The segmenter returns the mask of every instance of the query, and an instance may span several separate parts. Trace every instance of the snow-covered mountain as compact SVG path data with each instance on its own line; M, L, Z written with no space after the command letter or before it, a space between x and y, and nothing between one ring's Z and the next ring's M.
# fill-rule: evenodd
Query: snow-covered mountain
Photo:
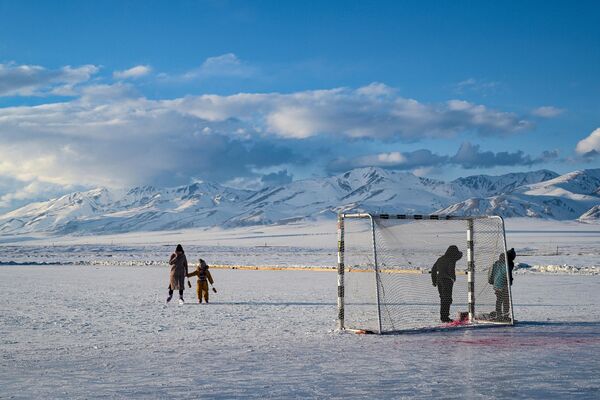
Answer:
M581 222L593 222L600 221L600 205L595 205L589 210L580 216L578 219Z
M239 203L250 194L246 191L233 189L210 183L195 183L191 185L174 188L160 189L148 186L134 188L126 192L110 192L104 188L70 194L46 202L34 203L0 216L0 233L54 232L62 234L76 232L98 233L149 230L164 230L214 225L220 223L224 218L231 217L239 212Z
M263 224L283 224L305 219L332 218L340 211L361 210L406 213L498 214L508 217L517 216L564 219L598 220L599 209L595 208L600 202L600 170L578 171L561 176L546 170L497 176L472 176L447 182L418 177L410 173L389 171L377 168L360 168L336 176L296 181L285 185L269 187L258 191L238 190L216 184L205 182L174 188L137 187L127 191L110 191L103 188L74 193L44 202L31 204L0 216L0 234L19 234L35 232L49 232L58 234L75 233L84 234L176 229L196 227L222 226L227 227Z
M246 199L245 206L246 211L230 220L226 224L238 225L248 223L275 223L287 222L321 215L334 216L340 211L353 210L363 210L405 213L431 213L457 201L476 196L489 196L507 192L526 183L535 183L556 177L556 173L544 170L527 173L517 173L493 177L484 175L458 179L449 183L416 176L410 173L390 171L378 168L358 168L337 176L298 181L282 186L267 188L255 193Z
M457 185L468 188L472 191L470 197L488 197L512 192L519 187L524 185L533 184L550 180L559 176L557 173L547 170L540 170L526 173L511 173L499 176L479 175L471 176L463 178L459 178L453 181Z
M237 225L251 223L283 223L308 218L316 218L322 216L335 216L339 211L360 209L414 212L430 212L453 200L457 199L453 185L439 181L417 177L413 174L389 171L377 168L360 168L333 177L302 180L281 186L266 188L249 196L244 203L244 212L227 221L226 225Z
M599 216L597 207L600 203L600 168L576 171L539 182L522 185L507 193L486 197L472 197L437 211L444 214L477 215L495 214L507 217L533 217L566 220L576 219L588 221L597 220Z

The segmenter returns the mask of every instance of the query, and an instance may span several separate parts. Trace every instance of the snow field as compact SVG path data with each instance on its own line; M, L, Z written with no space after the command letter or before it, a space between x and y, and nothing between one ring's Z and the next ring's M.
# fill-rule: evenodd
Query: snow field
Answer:
M195 288L185 290L186 305L165 304L168 271L167 267L0 266L0 398L340 398L345 397L408 398L598 398L600 361L600 280L598 276L563 276L517 275L513 289L516 316L519 326L393 336L358 335L334 332L336 311L336 274L332 272L213 270L218 295L211 292L212 305L195 305Z

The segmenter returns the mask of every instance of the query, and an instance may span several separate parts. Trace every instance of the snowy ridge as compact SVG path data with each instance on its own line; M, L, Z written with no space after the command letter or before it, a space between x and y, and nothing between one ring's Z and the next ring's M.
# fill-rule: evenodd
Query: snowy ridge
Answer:
M583 222L591 222L600 220L600 205L596 205L582 215L578 218L578 221Z
M528 173L512 173L500 176L476 175L463 178L458 178L452 182L458 185L470 188L473 192L472 197L488 197L500 194L509 193L521 186L531 184L547 181L560 176L554 172L546 170L541 170Z
M232 227L271 224L286 224L299 221L334 217L340 211L354 211L459 214L469 215L498 214L507 217L530 217L591 222L598 221L600 198L600 170L577 171L560 176L547 170L510 174L495 177L483 175L460 178L449 183L416 176L410 173L385 170L377 168L358 168L336 176L295 181L285 185L268 187L258 191L239 190L208 182L200 182L175 188L137 187L127 191L112 191L102 188L69 194L46 202L34 203L0 216L0 234L20 234L37 232L90 234L169 230L215 226Z
M531 217L564 220L583 220L588 222L597 221L599 216L598 209L600 202L600 169L592 169L572 172L544 181L524 185L516 188L509 193L482 198L475 196L437 211L443 214L476 215L497 214L506 217Z

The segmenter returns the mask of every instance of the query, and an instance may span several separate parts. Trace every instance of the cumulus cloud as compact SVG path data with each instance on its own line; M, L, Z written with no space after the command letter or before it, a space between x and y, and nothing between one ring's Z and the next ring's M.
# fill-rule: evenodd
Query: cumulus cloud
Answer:
M142 77L147 75L151 73L152 69L149 65L140 65L121 71L115 71L112 76L117 79L133 79Z
M558 158L558 151L545 151L535 158L520 151L514 152L500 152L482 151L479 146L465 141L453 156L436 154L427 149L422 149L410 152L394 152L373 154L350 158L339 158L331 162L327 168L332 172L338 172L360 167L375 166L385 168L401 170L426 171L448 165L455 165L466 169L483 168L502 166L529 166L546 162Z
M584 139L578 142L576 146L576 152L581 155L590 157L591 156L596 156L600 154L600 128L596 128L590 135Z
M531 128L532 124L514 114L490 109L482 105L456 100L437 105L426 104L391 94L380 83L357 89L341 88L299 92L288 94L241 94L229 96L207 95L187 98L176 101L180 107L199 117L214 120L233 118L255 123L268 133L285 138L300 139L326 134L351 138L367 138L385 140L403 140L414 141L426 137L449 137L461 132L470 131L485 135L504 135Z
M44 96L53 94L62 95L75 95L73 90L76 85L89 81L93 75L99 71L99 67L92 65L85 65L78 67L67 66L54 70L35 65L0 64L0 96Z
M556 107L550 106L542 106L532 110L531 114L538 117L547 118L552 118L562 114L564 110Z
M243 93L229 96L207 95L161 100L148 99L139 95L132 84L122 82L111 85L89 85L78 88L78 97L73 100L43 105L0 108L0 177L10 177L21 182L21 197L27 194L26 186L34 182L54 187L93 186L125 187L140 184L172 185L185 184L196 178L220 182L233 182L238 178L263 183L291 180L291 175L282 167L306 166L308 153L313 163L326 164L332 154L304 152L309 143L320 140L345 144L365 140L392 143L420 140L425 137L450 137L465 131L482 135L505 135L523 130L531 125L514 114L489 109L484 106L456 100L432 105L401 97L393 89L379 83L356 89L341 88L290 93ZM374 163L390 167L440 165L445 157L423 151L408 154L393 152L363 158L360 163ZM265 176L257 171L280 171ZM11 191L14 200L19 189Z
M87 185L122 186L148 182L165 185L186 183L194 176L217 181L248 173L249 168L272 166L294 161L294 152L284 143L278 144L276 138L260 138L245 124L234 121L207 121L180 113L169 104L159 101L126 98L99 104L82 100L75 102L32 107L5 109L0 111L0 131L8 132L0 146L0 174L14 177L26 181L34 178L60 185L79 183ZM19 155L28 154L25 162ZM241 134L244 130L251 135ZM8 114L11 118L2 118Z
M34 178L27 181L22 181L12 177L4 176L0 175L0 213L35 201L44 201L48 199L62 195L67 191L74 191L83 188L76 185L57 185L50 183L40 181Z
M4 193L3 203L17 200L28 194L27 186L35 182L58 188L68 188L77 185L89 187L101 186L122 187L148 183L163 186L171 186L189 183L194 178L222 182L238 177L261 176L252 170L299 163L303 159L293 149L293 144L273 136L261 137L250 124L232 119L210 121L197 117L179 109L176 101L154 101L138 97L129 97L126 85L88 87L82 97L74 101L31 107L9 107L0 109L0 177L11 177L22 184Z

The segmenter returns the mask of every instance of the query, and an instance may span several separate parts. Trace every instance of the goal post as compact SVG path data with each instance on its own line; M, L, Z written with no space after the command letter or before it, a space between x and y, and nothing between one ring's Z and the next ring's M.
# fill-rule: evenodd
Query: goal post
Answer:
M514 321L507 257L506 241L503 218L496 216L455 216L349 213L339 213L338 218L338 255L337 264L338 280L338 329L382 333L470 326L511 325ZM448 316L455 321L448 322ZM448 257L453 259L448 265Z

